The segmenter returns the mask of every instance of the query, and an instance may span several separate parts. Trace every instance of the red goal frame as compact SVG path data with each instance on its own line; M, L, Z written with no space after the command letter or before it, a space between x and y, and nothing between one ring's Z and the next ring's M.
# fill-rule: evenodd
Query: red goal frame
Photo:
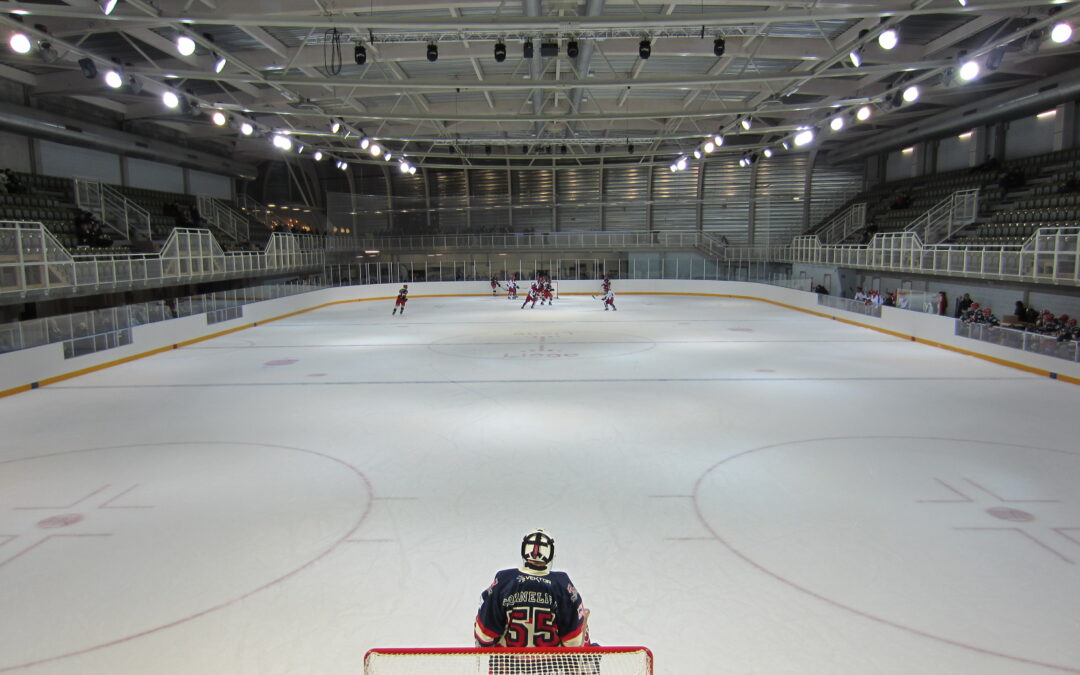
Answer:
M538 656L546 654L561 655L615 654L639 652L645 654L645 673L652 675L654 658L651 650L643 646L607 646L601 647L591 646L586 647L522 648L507 648L503 647L485 648L374 648L367 651L364 658L365 674L367 671L370 658L374 655L398 656L417 655L522 655Z

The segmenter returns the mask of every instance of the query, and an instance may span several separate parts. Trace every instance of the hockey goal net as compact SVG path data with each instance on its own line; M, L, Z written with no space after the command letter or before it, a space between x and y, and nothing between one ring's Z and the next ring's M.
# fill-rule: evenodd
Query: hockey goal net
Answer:
M646 647L628 647L501 648L488 649L472 648L430 648L372 649L365 656L364 675L615 675L653 675L652 654Z

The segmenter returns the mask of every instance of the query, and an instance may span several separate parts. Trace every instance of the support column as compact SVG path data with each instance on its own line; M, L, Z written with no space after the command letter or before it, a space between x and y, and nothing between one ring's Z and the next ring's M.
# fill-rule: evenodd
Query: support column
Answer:
M704 178L709 162L704 158L699 164L697 180L697 191L696 214L697 232L704 232L703 219L704 183Z

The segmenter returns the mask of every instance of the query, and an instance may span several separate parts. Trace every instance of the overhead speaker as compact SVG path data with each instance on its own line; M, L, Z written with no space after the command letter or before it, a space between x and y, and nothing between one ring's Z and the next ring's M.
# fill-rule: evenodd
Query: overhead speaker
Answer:
M533 41L529 40L523 43L523 58L530 59L534 57L534 50Z
M92 79L96 77L98 72L94 61L89 58L83 58L78 60L78 64L84 76L89 79Z
M494 57L495 61L501 63L505 61L507 54L507 49L506 44L500 41L495 44L494 49Z
M357 65L364 65L367 59L366 48L363 44L357 43L354 48L354 60Z
M724 38L720 37L714 39L713 52L716 57L721 57L724 55L726 48L726 42Z
M575 40L570 40L567 44L567 56L571 58L577 58L579 51L579 43Z
M559 53L559 47L557 42L543 42L540 46L540 53L542 57L557 57Z

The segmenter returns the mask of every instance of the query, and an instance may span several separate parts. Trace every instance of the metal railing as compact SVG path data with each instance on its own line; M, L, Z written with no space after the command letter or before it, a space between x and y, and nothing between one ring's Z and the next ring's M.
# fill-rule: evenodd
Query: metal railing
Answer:
M209 230L180 228L174 229L158 254L115 253L72 256L41 223L0 221L0 298L9 297L45 296L65 292L69 295L84 292L96 292L181 282L188 283L269 273L297 271L322 267L325 262L327 249L341 244L318 236L273 233L264 251L242 251L224 252Z
M548 249L622 249L668 247L696 248L704 245L705 237L713 235L692 230L678 231L564 232L554 232L530 234L442 235L390 238L375 238L358 241L358 245L367 250L389 250L398 251L421 250L502 250L525 249L543 250Z
M132 241L136 233L145 234L147 241L152 240L151 217L148 211L109 186L91 179L75 178L74 182L76 203L79 208L95 213L105 226L122 235L125 240Z
M904 272L1064 285L1080 285L1077 262L1080 258L1080 228L1074 227L1041 228L1022 245L976 246L949 244L925 245L914 232L877 234L867 245L847 245L825 246L814 236L797 237L790 246L773 252L779 261Z
M843 241L851 234L866 228L867 203L856 203L835 218L817 233L820 240L828 245Z
M252 303L317 290L324 286L296 283L268 285L103 309L0 325L0 354L55 343L64 343L64 358L70 358L131 343L131 327L177 318L206 313L208 324L227 318L237 318L242 314L242 306Z
M984 324L965 323L961 321L956 321L955 335L1043 355L1080 363L1080 343L1073 341L1061 341L1056 337L1004 327Z
M284 227L284 222L274 211L246 194L242 194L237 197L236 203L244 214L265 226L268 230L279 231Z
M230 208L213 197L198 194L196 206L198 215L202 217L208 225L220 231L235 241L240 242L248 241L250 237L249 224L247 218L242 214Z
M975 221L978 213L979 188L959 191L953 193L913 221L905 230L918 235L924 243L935 244L950 238L961 229Z

